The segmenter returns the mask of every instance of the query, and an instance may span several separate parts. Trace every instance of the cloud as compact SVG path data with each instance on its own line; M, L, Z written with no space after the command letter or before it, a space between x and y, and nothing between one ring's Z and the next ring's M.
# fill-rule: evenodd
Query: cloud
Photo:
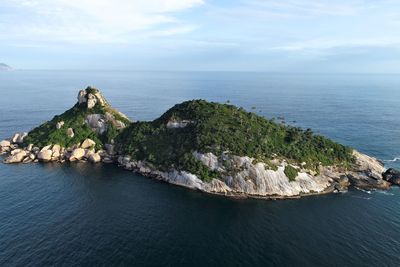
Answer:
M9 40L14 39L20 41L27 39L60 42L125 42L134 37L135 32L153 29L161 25L173 25L168 32L164 30L164 34L168 35L185 33L196 28L192 25L187 25L175 16L179 12L204 4L202 0L148 0L144 1L130 0L3 0L13 15L2 16L0 12L0 38Z

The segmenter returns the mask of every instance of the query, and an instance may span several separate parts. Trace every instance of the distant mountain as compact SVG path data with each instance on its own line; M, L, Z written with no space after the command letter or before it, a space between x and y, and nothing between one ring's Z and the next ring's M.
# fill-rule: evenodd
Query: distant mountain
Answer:
M7 65L8 64L0 63L0 71L8 71L13 69L13 68Z

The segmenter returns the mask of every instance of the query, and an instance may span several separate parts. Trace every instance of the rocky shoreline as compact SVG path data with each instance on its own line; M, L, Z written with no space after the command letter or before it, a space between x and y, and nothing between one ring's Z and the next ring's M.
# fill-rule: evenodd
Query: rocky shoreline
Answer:
M5 156L3 162L9 164L14 163L61 162L86 162L94 164L101 163L109 164L114 163L126 170L135 172L145 176L176 185L212 194L236 198L284 199L341 192L345 192L351 186L367 190L387 190L392 184L400 185L400 172L393 169L385 170L383 164L376 159L355 151L356 167L349 171L334 167L320 167L318 174L304 169L298 166L299 172L294 181L289 181L284 172L284 167L289 164L284 160L274 162L277 166L276 170L269 169L264 162L255 163L253 158L227 155L223 155L223 159L211 153L203 154L194 151L193 155L210 169L218 171L222 176L218 179L213 179L208 182L204 182L195 175L188 172L175 170L167 171L159 171L151 164L144 161L132 160L130 156L117 154L112 144L106 144L103 149L95 150L95 142L90 139L86 139L80 144L66 149L56 144L40 148L31 143L23 148L22 144L28 133L17 133L11 138L0 142L0 154ZM227 160L234 168L228 172L225 168Z

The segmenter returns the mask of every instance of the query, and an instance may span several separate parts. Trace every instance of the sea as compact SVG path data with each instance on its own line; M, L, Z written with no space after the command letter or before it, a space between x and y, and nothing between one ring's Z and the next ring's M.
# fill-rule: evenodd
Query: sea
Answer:
M0 163L0 266L262 266L400 266L400 188L394 187L387 191L363 191L353 188L346 193L332 194L287 200L232 199L189 190L144 177L111 165L93 165L86 163L60 164L56 163L7 165ZM183 72L34 70L17 70L8 72L0 72L0 139L8 138L15 132L27 131L61 113L75 104L78 91L89 86L98 87L112 105L134 120L153 120L177 103L193 99L204 99L223 103L228 102L289 125L306 128L382 160L387 167L400 168L400 74L335 74L236 72Z

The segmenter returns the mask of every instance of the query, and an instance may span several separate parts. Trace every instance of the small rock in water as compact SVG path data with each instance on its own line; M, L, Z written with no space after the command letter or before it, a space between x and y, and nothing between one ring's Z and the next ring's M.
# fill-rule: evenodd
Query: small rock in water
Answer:
M383 172L383 179L393 184L400 185L400 171L393 168L389 168L384 174Z

